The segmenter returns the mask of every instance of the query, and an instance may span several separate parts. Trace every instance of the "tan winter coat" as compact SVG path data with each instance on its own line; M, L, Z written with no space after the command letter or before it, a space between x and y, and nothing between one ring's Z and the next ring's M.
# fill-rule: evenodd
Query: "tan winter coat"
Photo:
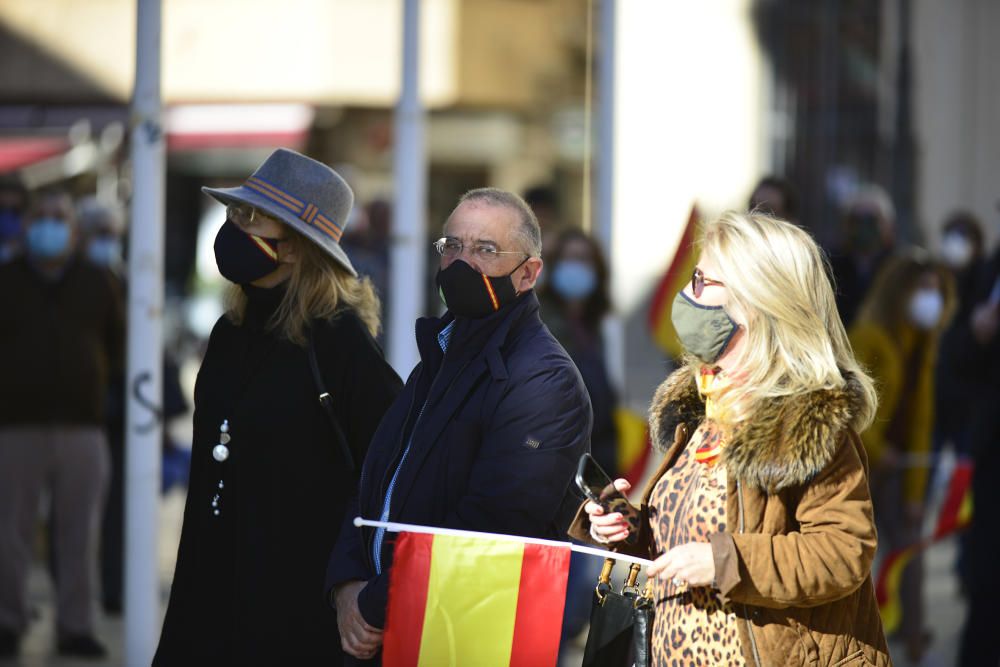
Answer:
M728 474L727 531L710 537L716 566L716 584L722 595L734 603L742 651L748 665L768 666L803 665L891 665L870 573L877 542L868 482L866 456L859 437L850 427L860 396L859 389L850 379L842 391L823 391L777 400L732 434L723 450ZM666 452L662 464L643 493L641 545L631 552L654 559L658 555L652 542L647 505L655 483L674 463L704 416L704 406L689 369L683 368L669 376L654 395L649 419L652 444ZM590 541L588 516L581 510L569 532L572 536Z

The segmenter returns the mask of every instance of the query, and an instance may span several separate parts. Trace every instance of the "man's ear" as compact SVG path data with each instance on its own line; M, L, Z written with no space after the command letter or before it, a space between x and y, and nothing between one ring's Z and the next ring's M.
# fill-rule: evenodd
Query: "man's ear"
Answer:
M538 279L543 267L543 262L541 258L535 257L531 257L525 261L515 274L514 286L518 293L522 293L533 288Z

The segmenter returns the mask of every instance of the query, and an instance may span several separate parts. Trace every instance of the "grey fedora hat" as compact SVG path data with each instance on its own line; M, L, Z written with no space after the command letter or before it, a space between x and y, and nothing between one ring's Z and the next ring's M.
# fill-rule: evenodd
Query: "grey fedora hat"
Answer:
M340 244L354 200L353 192L345 180L330 167L289 149L279 148L241 185L230 188L215 188L203 187L202 191L224 204L247 204L287 224L317 244L353 275L358 275Z

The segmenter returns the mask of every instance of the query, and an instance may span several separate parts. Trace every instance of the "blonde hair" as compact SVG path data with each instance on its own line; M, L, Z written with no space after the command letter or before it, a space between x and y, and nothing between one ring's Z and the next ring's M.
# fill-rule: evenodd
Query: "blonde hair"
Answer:
M374 337L380 329L380 301L369 278L354 277L320 247L294 230L290 230L287 240L297 260L291 267L291 274L282 300L268 325L269 330L278 330L285 338L298 345L306 345L305 333L313 319L327 319L344 306L352 309ZM243 290L234 284L227 295L227 314L234 323L241 324L245 314L247 299Z
M702 254L716 264L711 278L724 282L728 292L727 312L735 320L745 325L746 344L733 362L741 379L715 398L720 412L731 416L730 421L737 422L750 417L771 399L821 390L840 390L846 385L845 374L851 374L862 390L861 403L851 425L860 432L869 426L875 415L877 397L873 382L856 361L836 306L825 256L809 234L795 225L763 214L729 211L705 225L699 245ZM699 366L696 362L691 369L697 374Z

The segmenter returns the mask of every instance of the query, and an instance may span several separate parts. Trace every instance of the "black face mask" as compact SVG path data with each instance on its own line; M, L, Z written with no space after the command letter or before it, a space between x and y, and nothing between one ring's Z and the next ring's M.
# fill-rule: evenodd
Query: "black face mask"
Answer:
M220 229L217 235L214 246L217 264L220 272L227 280L237 284L249 284L275 271L279 265L277 252L278 240L247 234L232 222L227 220Z
M509 277L529 258L526 258L508 274L498 277L490 277L477 271L464 261L457 260L443 270L439 269L436 276L436 281L445 304L451 313L457 316L473 318L483 317L499 310L506 305L514 301L518 295Z

